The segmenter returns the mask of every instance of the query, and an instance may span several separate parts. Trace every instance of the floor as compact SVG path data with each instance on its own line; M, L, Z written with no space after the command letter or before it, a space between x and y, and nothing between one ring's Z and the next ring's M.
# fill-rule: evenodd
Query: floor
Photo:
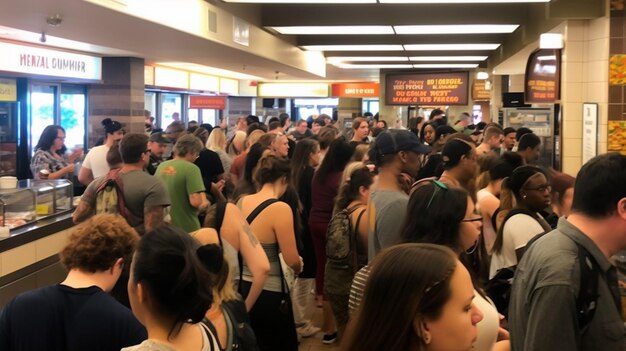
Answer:
M319 332L314 336L306 338L302 338L299 347L299 351L339 351L339 343L335 342L334 344L328 345L322 343L323 332ZM313 315L313 325L320 327L322 324L322 308L314 308ZM312 301L315 297L311 294ZM314 304L313 300L311 304Z

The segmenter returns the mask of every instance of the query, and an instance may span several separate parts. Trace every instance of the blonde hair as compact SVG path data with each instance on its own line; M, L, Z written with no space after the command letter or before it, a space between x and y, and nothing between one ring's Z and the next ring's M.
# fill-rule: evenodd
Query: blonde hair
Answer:
M261 138L265 133L265 132L259 129L252 131L246 138L244 144L244 148L247 150Z
M206 148L213 151L224 150L226 143L226 136L221 128L214 128L210 134L206 143Z
M365 168L366 166L363 162L355 161L357 162L352 162L347 165L344 170L342 176L339 188L340 190L350 178L354 171L361 168Z

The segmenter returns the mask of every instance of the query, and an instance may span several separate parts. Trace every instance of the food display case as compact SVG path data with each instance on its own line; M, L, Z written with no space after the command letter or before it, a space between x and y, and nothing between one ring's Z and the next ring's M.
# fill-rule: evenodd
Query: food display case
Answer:
M0 190L0 226L5 226L11 229L19 227L33 222L37 219L36 210L36 196L34 190L27 188L19 188L17 189L4 189Z
M71 181L65 179L47 180L35 180L27 179L18 182L18 188L23 189L31 189L34 191L36 199L36 214L39 219L65 211L73 209L73 185Z

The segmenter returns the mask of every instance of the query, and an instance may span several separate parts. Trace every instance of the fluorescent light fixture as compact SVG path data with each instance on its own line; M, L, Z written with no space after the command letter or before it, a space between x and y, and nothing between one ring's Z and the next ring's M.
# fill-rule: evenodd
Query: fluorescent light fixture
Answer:
M333 64L333 63L352 62L375 62L379 61L390 62L404 62L409 61L409 58L405 56L351 56L353 57L347 56L339 56L335 57L326 57L327 62Z
M422 62L437 62L444 61L442 62L475 61L482 61L486 60L489 56L415 56L413 57L409 57L409 61Z
M303 4L310 3L308 4L340 3L346 3L350 4L355 3L377 3L377 0L302 0L298 1L288 0L223 0L224 2L237 3L268 3L291 4Z
M402 45L307 45L302 47L303 49L311 51L403 51L404 49Z
M476 79L479 80L485 80L489 78L489 74L488 72L480 71L476 73Z
M269 27L281 34L292 35L364 35L395 34L392 26L278 26L276 27Z
M478 64L415 64L414 63L413 68L474 68L478 67Z
M550 2L550 0L379 0L379 3L385 4L385 3L408 4L426 4L431 3L435 4L450 3L469 4L472 3L541 3Z
M520 25L500 25L478 24L468 24L466 25L407 25L393 26L395 30L396 34L411 34L418 35L422 34L426 35L447 34L480 34L503 33L511 33L517 29Z
M559 49L563 48L563 35L559 33L544 33L540 35L540 40L539 47L542 49Z
M213 67L191 63L181 62L156 62L155 65L166 66L172 68L206 74L229 78L237 79L258 80L263 80L264 78L252 75L237 72Z
M338 64L337 67L344 69L383 69L388 68L390 69L413 68L413 65L409 64Z
M556 59L556 55L550 55L546 56L539 56L538 55L537 60L542 61L555 61Z
M410 51L452 51L475 50L494 50L500 46L500 44L413 44L411 45L404 45L405 50Z

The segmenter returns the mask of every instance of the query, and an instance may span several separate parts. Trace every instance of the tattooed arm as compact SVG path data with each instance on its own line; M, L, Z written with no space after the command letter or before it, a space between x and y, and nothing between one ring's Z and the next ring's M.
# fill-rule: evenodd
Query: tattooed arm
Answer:
M153 206L144 208L144 232L146 233L151 232L155 228L164 223L164 206L159 205L157 206Z
M267 257L257 238L250 228L243 215L237 206L233 204L228 204L226 208L225 219L222 229L222 238L230 243L239 250L246 265L247 265L253 276L250 291L245 301L246 307L249 312L263 289L266 280L269 273L270 265Z
M72 215L73 222L76 224L82 222L86 220L94 214L94 209L89 202L83 199L81 199L78 206Z

